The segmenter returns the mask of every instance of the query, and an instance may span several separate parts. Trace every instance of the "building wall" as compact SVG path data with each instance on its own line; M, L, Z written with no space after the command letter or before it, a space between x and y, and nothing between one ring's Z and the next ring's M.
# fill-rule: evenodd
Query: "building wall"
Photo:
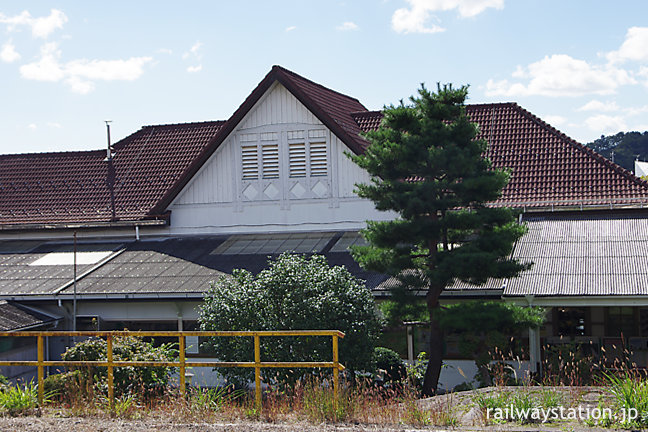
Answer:
M281 232L324 230L349 230L363 228L367 219L377 220L394 218L391 214L376 211L372 202L357 197L354 192L355 183L367 183L370 179L366 172L355 165L346 155L351 150L329 130L281 84L276 83L244 118L239 125L205 164L170 206L171 214L170 234L211 233ZM299 167L293 155L303 150L303 175L296 174ZM326 166L321 165L325 153Z

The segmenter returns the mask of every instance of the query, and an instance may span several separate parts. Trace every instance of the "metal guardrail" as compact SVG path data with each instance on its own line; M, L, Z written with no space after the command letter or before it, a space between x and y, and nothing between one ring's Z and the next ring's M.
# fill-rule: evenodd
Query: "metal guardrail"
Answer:
M37 361L0 361L0 366L36 366L38 370L38 400L41 405L44 399L44 368L50 366L84 366L107 367L108 383L108 398L111 410L114 410L114 367L179 367L179 391L184 396L186 392L185 372L187 367L239 367L255 369L255 403L258 410L262 408L261 375L261 368L333 368L334 397L337 402L339 391L339 372L345 369L339 362L338 340L345 337L343 332L336 330L295 330L293 331L136 331L40 331L0 332L0 337L37 337ZM260 337L278 337L280 336L330 336L332 340L332 350L333 362L262 362L260 352ZM185 340L186 336L213 337L252 337L254 342L254 362L209 362L187 361L185 355ZM152 361L114 361L113 356L113 340L114 336L127 337L177 337L179 341L179 360L170 362ZM107 361L44 361L44 337L101 337L107 340Z

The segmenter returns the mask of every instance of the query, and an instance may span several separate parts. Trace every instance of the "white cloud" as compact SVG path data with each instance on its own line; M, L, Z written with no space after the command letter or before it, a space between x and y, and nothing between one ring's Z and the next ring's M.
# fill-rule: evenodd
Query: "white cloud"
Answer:
M61 80L66 76L59 62L61 56L61 52L56 43L52 42L44 44L41 48L41 57L39 61L26 64L20 67L20 72L22 77L31 80L56 82Z
M646 48L648 45L648 27L630 27L627 32L625 40L618 51L613 51L607 54L607 58L612 62L621 62L629 60L636 61L648 61L648 51Z
M27 127L32 130L36 130L37 129L37 125L33 123L32 123L27 126Z
M406 0L409 5L409 7L397 9L392 16L392 28L399 33L438 33L446 30L437 24L429 24L428 21L432 12L447 11L456 9L462 18L473 17L490 8L502 9L504 5L504 0Z
M627 125L624 119L619 116L612 116L601 114L586 118L585 123L589 129L603 135L613 134L623 130L627 130Z
M288 26L290 27L286 27L285 30L286 32L290 32L298 28L296 27L298 26Z
M202 58L202 53L201 55L200 50L203 45L200 41L197 41L189 50L183 54L182 58L186 60L187 59L192 59L198 62L198 65L189 66L186 70L190 73L194 73L198 72L202 70L202 66L201 62Z
M589 111L608 112L612 112L619 111L620 109L616 102L612 101L613 102L602 102L598 100L592 100L576 110L579 111Z
M557 54L550 56L546 56L541 60L531 64L524 68L518 67L514 73L515 78L528 79L527 83L488 80L486 87L486 94L490 96L524 96L535 95L559 97L568 96L581 96L589 94L613 94L619 86L637 83L628 72L610 65L604 66L591 65L585 61L573 58L567 55Z
M629 107L624 109L625 112L630 116L638 115L646 113L648 113L648 105L643 105L645 106L635 107Z
M351 22L344 22L344 23L336 27L337 30L342 31L349 31L356 30L359 28L355 23Z
M62 125L60 123L56 122L46 122L47 126L58 129L62 128Z
M558 115L546 115L544 116L543 117L544 121L553 126L559 126L565 124L567 120L566 118Z
M0 51L0 59L7 63L11 63L20 59L21 55L16 51L14 46L11 40L3 45Z
M173 52L171 49L165 48L161 48L156 51L158 53L170 55L174 53Z
M60 63L61 53L56 43L47 43L41 47L41 58L37 61L23 65L19 68L22 77L30 80L56 82L63 81L76 93L86 94L93 90L95 86L94 81L112 81L116 80L131 81L139 78L144 72L144 66L152 61L152 57L132 57L126 60L96 60L78 59L64 63Z
M62 29L64 24L68 21L67 17L61 10L52 9L49 16L35 18L26 10L18 15L10 17L0 13L0 23L6 24L10 32L21 26L31 27L32 37L45 38L58 29Z
M199 52L203 44L199 41L197 41L189 50L183 54L182 58L185 59L192 57L196 58L200 60L202 56Z

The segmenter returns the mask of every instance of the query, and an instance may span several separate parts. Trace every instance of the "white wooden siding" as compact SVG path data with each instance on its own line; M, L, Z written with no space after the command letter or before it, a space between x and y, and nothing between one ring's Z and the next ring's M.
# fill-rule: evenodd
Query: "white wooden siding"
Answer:
M332 134L332 148L335 149L335 156L337 164L338 179L337 186L338 191L337 196L341 198L357 197L354 191L356 183L370 183L370 177L368 173L356 165L345 153L353 153L342 141Z
M268 92L246 116L239 126L239 130L243 130L268 125L292 123L313 124L322 124L312 112L311 112L283 86L277 83L270 88Z
M229 142L232 141L231 137L224 142L205 165L201 169L179 195L174 202L174 204L197 204L233 202L235 194L235 164L238 159L234 151L236 147Z
M280 84L274 84L188 184L184 190L169 208L172 212L171 231L178 234L194 233L255 232L351 229L363 228L366 219L381 219L394 216L376 212L372 202L357 197L354 193L355 183L369 182L369 176L344 154L351 150L329 130L305 107ZM245 146L256 146L256 165L253 161L255 151L245 152ZM245 155L247 171L243 169Z

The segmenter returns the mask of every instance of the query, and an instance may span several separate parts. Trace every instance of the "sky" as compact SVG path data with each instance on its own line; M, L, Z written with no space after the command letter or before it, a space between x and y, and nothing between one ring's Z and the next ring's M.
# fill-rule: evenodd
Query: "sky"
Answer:
M616 132L648 129L648 3L644 0L605 1L601 0L352 0L192 1L17 1L0 0L0 154L101 149L106 143L105 120L111 120L113 142L131 134L145 125L228 119L275 63L328 87L356 98L370 110L407 100L424 83L433 90L437 84L469 85L469 103L515 102L583 144Z

